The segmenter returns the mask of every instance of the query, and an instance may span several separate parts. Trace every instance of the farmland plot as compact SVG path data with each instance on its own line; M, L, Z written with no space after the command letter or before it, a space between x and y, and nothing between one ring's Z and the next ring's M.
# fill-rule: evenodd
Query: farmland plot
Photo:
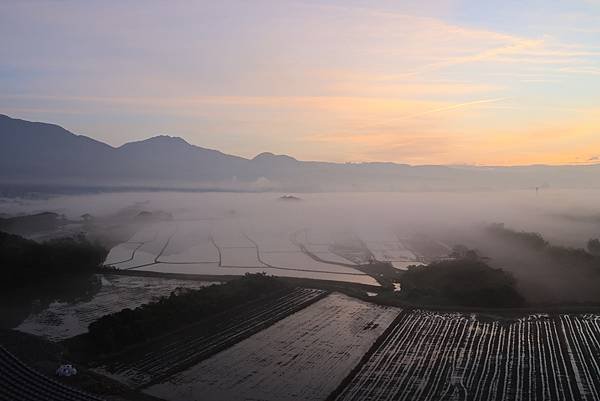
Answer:
M267 265L290 269L303 270L307 270L319 272L324 272L344 274L367 275L353 268L334 264L325 263L315 260L303 252L302 251L290 252L263 252L261 248L260 254L261 259Z
M149 242L126 243L113 248L106 263L120 269L134 269L144 271L189 274L222 275L242 275L248 272L263 272L277 276L320 279L321 280L340 281L379 286L378 282L367 274L353 268L332 263L325 263L314 259L302 252L298 245L291 243L288 231L268 231L247 235L237 220L224 219L209 222L205 220L162 224L161 228ZM330 252L320 250L318 255L340 261L349 262ZM147 233L138 237L148 239Z
M0 377L0 400L5 401L25 400L32 401L102 401L102 399L69 386L42 374L37 370L27 365L12 354L2 346L0 344L0 371L2 374Z
M170 238L168 246L165 248L158 261L169 263L218 263L219 258L217 249L211 240L211 225L209 221L196 220L188 222L178 222L176 230L172 237Z
M175 229L175 225L166 225L158 230L152 239L138 243L132 250L130 258L114 262L112 255L111 257L112 251L109 253L110 261L108 257L104 264L113 266L119 269L133 269L142 266L149 265L155 263L168 244L169 239L174 235ZM122 254L122 250L118 250L114 252ZM135 242L131 241L127 244L135 244ZM122 244L116 247L117 248L124 246Z
M137 247L132 255L132 258L119 263L114 263L110 265L118 269L132 269L151 264L155 263L155 260L159 253L163 245L157 242L142 244L138 249Z
M331 263L325 263L314 259L301 250L299 246L290 241L295 231L271 232L266 231L260 234L252 232L247 237L255 246L258 251L259 261L269 268L262 270L268 273L283 276L320 279L326 280L352 282L378 286L377 281L368 275L354 268Z
M211 235L215 242L219 248L235 248L252 247L253 243L245 236L244 231L240 223L235 220L223 219L225 220L216 221L211 230Z
M163 262L141 267L135 270L141 271L166 273L183 274L210 275L225 275L229 274L234 275L242 275L249 271L243 268L235 269L224 269L219 266L218 262L212 263L172 263Z
M130 259L115 263L110 264L106 262L103 264L113 266L118 269L131 269L155 263L155 260L158 255L162 246L158 243L149 243L143 244L138 247L133 251Z
M145 392L172 401L195 400L265 400L324 400L356 365L364 354L399 313L398 309L374 305L337 294L333 294L309 307L284 319L267 329L159 384L149 387Z
M311 270L304 271L295 269L273 268L267 268L260 270L270 274L282 277L293 277L313 279L333 281L363 284L378 287L381 285L372 277L365 274L350 274L340 273L322 272Z
M369 251L377 261L385 262L389 262L395 267L402 270L406 269L406 262L418 262L418 257L411 250L407 248L397 235L391 230L382 229L375 227L368 227L359 236Z
M297 237L304 243L310 245L326 245L328 246L334 243L338 240L345 237L347 234L347 232L338 230L332 231L330 228L323 228L318 229L312 228L308 228L304 230L304 235Z
M410 262L417 261L417 257L409 250L404 247L399 241L389 241L383 242L365 241L366 246L373 255L376 260L386 262Z
M137 232L127 241L112 248L106 258L104 262L105 265L114 265L114 266L128 262L134 259L136 253L144 244L153 242L157 239L158 227L154 225L149 226L146 226Z
M140 346L117 357L114 361L96 369L100 372L132 386L143 386L164 379L193 365L215 353L232 345L316 301L327 294L323 291L312 289L296 289L275 297L249 303L204 320L180 330L175 334L162 337L155 341Z
M271 227L264 229L257 230L256 227L249 226L245 227L245 232L252 241L259 246L261 251L270 252L292 252L301 250L298 246L291 241L291 237L298 231L296 228L286 227Z
M322 272L336 274L359 275L367 275L354 268L332 263L326 263L316 260L303 252L300 246L292 242L292 237L297 239L298 232L293 232L280 233L276 236L267 236L263 235L259 236L255 234L250 238L257 248L261 261L268 266L291 270Z
M220 248L221 252L221 267L237 267L260 268L267 267L259 261L257 251L255 247L246 247L242 248Z
M114 247L110 249L109 253L106 258L104 262L105 265L116 265L124 263L133 259L134 258L134 254L144 243L129 242L125 242Z
M600 316L594 315L575 316L563 315L561 317L562 329L565 337L568 350L569 359L577 378L577 388L585 400L596 400L600 399Z
M157 234L161 229L165 225L161 224L146 224L131 237L127 242L134 243L152 242L155 239ZM164 223L168 226L171 225L168 223Z
M217 249L213 244L207 240L203 241L184 250L178 253L165 253L157 260L162 263L185 264L196 264L213 263L218 264L219 260L219 257Z
M243 231L242 227L234 222L227 220L215 227L213 234L213 238L215 246L218 250L220 258L220 266L228 268L246 267L247 268L262 268L266 267L259 259L257 249L255 244Z
M421 260L430 262L446 258L450 254L452 253L452 247L449 245L437 239L421 234L414 234L400 239L402 243L413 251L413 253L417 254Z
M365 274L345 274L297 270L267 267L257 267L253 268L247 267L228 267L220 266L216 263L191 264L159 263L141 267L135 270L154 272L207 275L243 275L248 272L256 273L261 272L280 277L291 277L356 283L374 286L381 286L378 282L370 276Z
M320 259L324 262L332 264L337 264L356 265L356 263L350 260L338 255L334 253L330 250L330 245L326 244L315 244L309 243L303 245L306 247L307 251L314 255Z
M447 399L478 400L597 400L599 387L598 359L600 331L596 319L568 316L553 319L542 315L534 315L509 323L497 321L483 322L457 314L440 314L416 311L405 315L341 392L335 400L443 400Z
M75 303L55 302L51 304L45 309L30 316L16 328L17 330L45 337L51 340L61 340L87 332L89 324L97 320L104 315L119 311L125 308L133 308L159 297L168 295L178 287L197 288L212 284L208 282L176 280L158 278L140 277L114 276L107 275L100 278L102 286L98 293L90 300Z

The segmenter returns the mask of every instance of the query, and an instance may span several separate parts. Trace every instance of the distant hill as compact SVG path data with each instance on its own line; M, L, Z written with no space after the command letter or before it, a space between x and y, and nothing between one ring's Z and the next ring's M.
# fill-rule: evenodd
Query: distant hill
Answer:
M128 143L120 147L116 148L84 136L74 134L56 125L19 120L0 115L0 180L7 182L74 184L89 185L164 185L168 183L175 185L186 183L220 181L231 179L247 160L212 150L191 145L181 138L158 136L142 141Z
M64 217L52 212L44 212L35 214L6 218L0 218L0 230L11 234L22 235L26 235L41 231L54 230L60 226L70 223Z
M584 166L528 166L506 167L441 166L415 166L391 163L338 163L299 161L289 156L264 152L252 159L248 159L193 145L180 138L161 135L146 140L128 143L116 148L88 137L74 134L57 125L15 119L0 114L0 185L48 185L97 187L182 188L232 190L275 190L295 192L308 191L357 191L510 189L543 187L578 188L600 187L600 165Z

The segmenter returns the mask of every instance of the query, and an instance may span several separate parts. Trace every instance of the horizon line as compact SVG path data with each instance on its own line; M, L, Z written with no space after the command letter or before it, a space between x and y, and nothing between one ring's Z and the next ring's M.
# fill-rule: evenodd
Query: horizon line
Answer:
M336 161L316 160L302 160L288 154L279 154L269 151L262 151L251 158L225 152L219 149L209 148L192 143L182 136L160 133L138 140L129 141L118 146L117 147L88 135L75 133L57 123L42 121L35 121L12 117L8 114L0 113L0 117L31 123L50 125L58 127L75 136L87 138L102 144L116 150L130 144L145 142L157 138L164 137L183 140L187 145L206 150L215 151L225 155L241 158L250 161L263 154L270 154L274 156L281 156L291 158L298 162L311 163L323 163L343 165L344 164L392 164L397 166L420 167L451 167L474 168L513 168L536 167L586 167L600 166L600 160L577 161L573 161L562 164L532 163L530 164L509 164L505 165L493 164L477 164L461 163L439 164L414 164L390 161L344 161L340 162Z

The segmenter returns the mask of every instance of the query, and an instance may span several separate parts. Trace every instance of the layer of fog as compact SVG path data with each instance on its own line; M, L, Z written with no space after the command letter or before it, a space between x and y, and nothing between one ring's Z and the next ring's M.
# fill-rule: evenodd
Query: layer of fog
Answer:
M287 233L306 228L317 238L331 238L342 233L353 232L361 238L383 240L399 236L409 236L416 233L424 234L451 246L461 244L478 250L482 255L490 258L490 264L511 271L517 279L521 290L531 301L600 301L600 293L597 289L597 281L578 274L567 266L555 266L553 262L523 247L505 243L485 234L484 226L489 223L501 222L511 229L541 233L551 244L580 248L584 248L588 239L600 237L600 190L541 190L534 191L479 192L471 193L369 193L301 194L302 201L283 201L278 198L282 194L198 193L161 192L145 193L121 193L54 197L44 200L26 200L4 199L0 204L0 213L11 215L47 211L56 211L71 219L79 219L85 212L97 217L108 216L128 207L140 210L170 212L176 220L212 219L232 216L244 227L256 233Z

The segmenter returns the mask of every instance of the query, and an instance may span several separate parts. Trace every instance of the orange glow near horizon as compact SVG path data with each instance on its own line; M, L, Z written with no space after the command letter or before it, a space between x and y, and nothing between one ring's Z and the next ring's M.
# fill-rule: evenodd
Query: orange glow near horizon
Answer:
M247 157L266 151L290 155L299 159L345 162L386 161L414 164L473 164L480 165L581 164L600 162L600 6L596 1L506 4L501 9L486 1L403 2L398 6L385 1L320 2L316 0L275 2L266 0L249 5L243 2L177 7L162 3L149 3L142 14L134 7L102 8L90 3L69 4L18 2L0 5L0 31L19 39L18 45L0 42L3 57L0 68L11 73L0 79L0 113L27 119L57 123L74 132L117 145L159 134L180 136L197 145ZM112 21L110 35L100 21ZM162 20L179 21L167 29Z

